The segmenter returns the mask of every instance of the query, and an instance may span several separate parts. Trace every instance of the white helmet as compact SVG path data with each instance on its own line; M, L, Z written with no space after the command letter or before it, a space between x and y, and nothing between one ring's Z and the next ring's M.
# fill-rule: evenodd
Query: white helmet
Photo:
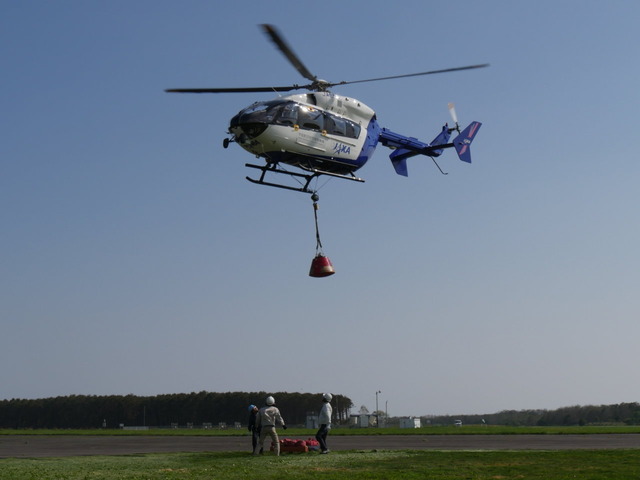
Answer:
M271 406L275 404L275 400L274 397L270 396L268 396L265 401L266 405Z
M327 393L323 394L323 400L327 402L331 402L332 398L332 395L330 393Z

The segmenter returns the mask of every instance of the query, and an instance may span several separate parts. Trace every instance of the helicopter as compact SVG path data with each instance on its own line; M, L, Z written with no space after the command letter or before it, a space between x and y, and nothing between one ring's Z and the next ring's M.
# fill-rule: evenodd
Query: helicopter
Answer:
M454 148L460 160L471 164L470 146L482 123L474 121L461 131L453 104L448 105L454 124L451 128L447 123L429 144L379 126L375 111L357 99L336 94L330 91L332 87L345 85L484 68L489 64L482 64L360 80L332 82L320 79L309 71L274 25L262 24L264 32L292 65L309 83L302 85L295 84L287 86L215 88L180 88L164 90L169 93L228 93L291 92L295 90L306 90L306 92L279 97L273 100L256 102L243 109L230 120L228 135L223 141L223 147L228 148L231 143L236 143L246 151L265 161L261 166L247 162L244 166L261 171L258 178L245 177L252 183L312 194L312 198L317 198L317 191L311 187L312 181L323 175L359 182L365 182L355 173L370 160L378 144L391 148L390 160L397 175L408 176L407 159L419 155L429 156L444 175L435 159L446 149ZM289 175L296 183L276 183L272 178L280 179L282 175ZM453 131L458 134L449 142ZM292 166L297 170L287 170Z

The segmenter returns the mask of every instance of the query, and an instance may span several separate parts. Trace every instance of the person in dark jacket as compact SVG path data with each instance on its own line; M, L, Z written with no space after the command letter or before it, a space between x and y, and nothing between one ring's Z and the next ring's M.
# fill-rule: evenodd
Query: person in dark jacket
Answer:
M330 403L332 399L332 395L326 392L323 396L323 404L318 419L320 427L316 435L316 440L320 443L321 454L328 454L329 450L326 443L327 437L331 429L332 413L332 407Z
M254 451L258 442L260 434L260 429L256 425L256 417L259 410L258 407L253 404L249 406L249 412L248 431L251 432L252 438L252 451Z

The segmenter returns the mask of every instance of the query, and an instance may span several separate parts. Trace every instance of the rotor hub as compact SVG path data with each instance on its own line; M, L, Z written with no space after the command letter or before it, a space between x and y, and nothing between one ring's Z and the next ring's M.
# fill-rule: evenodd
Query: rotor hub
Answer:
M321 79L317 79L313 84L313 88L317 91L323 92L328 91L328 90L332 85L329 81Z

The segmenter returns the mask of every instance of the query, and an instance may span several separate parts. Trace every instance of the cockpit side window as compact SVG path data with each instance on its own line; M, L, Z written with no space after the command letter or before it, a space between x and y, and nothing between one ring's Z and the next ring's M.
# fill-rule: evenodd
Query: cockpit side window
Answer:
M292 126L296 125L298 122L298 105L292 102L290 102L283 105L279 108L279 113L276 118L275 123L279 125Z
M299 112L299 124L301 128L311 130L318 131L322 131L324 128L324 116L322 112L312 107L302 106Z
M347 121L346 124L346 136L353 138L358 138L360 134L360 126L351 121Z
M326 122L325 122L327 133L334 135L346 136L346 120L332 115L327 115Z
M309 105L302 105L292 101L275 100L275 101L256 103L240 112L232 121L238 124L250 124L254 123L273 124L292 127L297 126L301 129L322 132L326 132L326 134L347 137L356 139L360 136L361 126L346 118L321 110Z
M348 137L353 138L358 138L360 133L360 126L345 118L328 113L326 113L325 120L325 129L328 134Z

